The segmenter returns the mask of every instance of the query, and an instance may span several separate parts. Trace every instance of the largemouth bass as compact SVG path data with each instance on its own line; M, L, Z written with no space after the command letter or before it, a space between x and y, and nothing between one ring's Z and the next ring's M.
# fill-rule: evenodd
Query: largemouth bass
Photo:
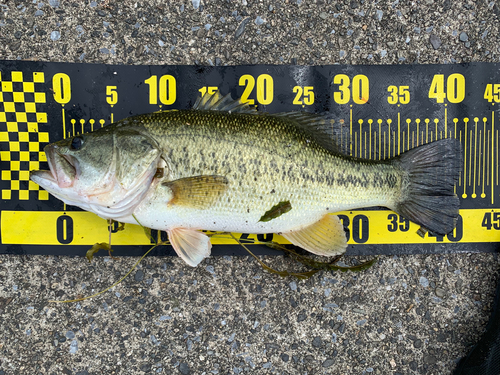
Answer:
M344 253L347 245L342 223L334 212L372 206L385 206L436 234L445 234L453 230L458 216L459 200L453 191L461 166L461 145L456 139L445 139L416 148L392 159L377 161L358 159L338 153L322 116L297 112L274 114L261 113L238 100L233 101L229 95L222 97L218 93L199 97L192 110L171 110L127 118L93 132L76 136L45 146L50 171L32 171L31 179L59 199L105 218L166 231L177 254L193 267L210 254L210 240L201 230L253 233L279 233L294 244L316 254L328 256Z

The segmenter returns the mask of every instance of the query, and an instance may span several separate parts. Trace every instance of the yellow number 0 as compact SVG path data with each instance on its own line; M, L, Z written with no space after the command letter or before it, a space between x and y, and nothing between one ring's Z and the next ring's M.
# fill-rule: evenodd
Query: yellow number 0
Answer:
M52 82L54 99L57 103L61 104L65 104L69 102L71 98L71 86L70 77L66 74L62 73L58 73L53 76Z

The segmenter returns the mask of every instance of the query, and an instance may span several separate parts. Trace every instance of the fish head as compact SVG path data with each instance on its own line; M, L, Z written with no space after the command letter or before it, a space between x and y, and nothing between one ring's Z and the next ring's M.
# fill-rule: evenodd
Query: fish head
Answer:
M117 218L131 214L134 208L150 187L158 166L161 156L161 152L156 141L146 134L142 134L139 130L108 126L91 133L74 136L49 145L44 148L50 171L32 171L30 178L50 193L67 204L78 206L85 210L93 212L104 218Z

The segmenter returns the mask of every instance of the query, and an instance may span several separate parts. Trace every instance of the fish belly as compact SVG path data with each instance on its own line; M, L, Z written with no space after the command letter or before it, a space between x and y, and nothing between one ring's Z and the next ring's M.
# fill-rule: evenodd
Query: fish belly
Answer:
M145 227L160 230L167 230L179 227L204 230L249 233L278 233L297 230L317 222L325 215L351 209L374 206L388 206L394 193L386 188L379 189L369 184L361 183L354 178L339 185L314 182L295 184L290 183L284 184L277 180L269 177L266 184L251 185L251 182L240 184L230 180L230 187L213 205L205 209L199 209L167 203L173 199L171 193L165 185L157 184L155 190L141 202L134 212L135 219L129 222L138 223ZM291 210L269 221L260 221L265 213L281 202L290 202ZM338 181L343 182L339 171ZM375 166L369 166L374 170L379 173Z

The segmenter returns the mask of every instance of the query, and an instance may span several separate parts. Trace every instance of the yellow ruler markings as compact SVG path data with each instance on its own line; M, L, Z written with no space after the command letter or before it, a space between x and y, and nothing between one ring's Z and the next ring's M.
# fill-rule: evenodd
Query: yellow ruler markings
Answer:
M392 138L394 143L393 144L393 153L392 157L396 156L396 133L397 132L393 131ZM399 145L399 142L398 143Z
M398 143L397 141L398 145L398 156L401 152L400 149L401 131L400 116L400 112L398 112Z
M464 173L465 169L465 165L464 168L464 169L460 171L459 178L459 186L462 186L462 178L464 178L464 182L463 184L464 188L464 192L462 196L464 198L466 197L465 190L465 177L462 177L466 175ZM460 141L462 140L462 133L461 129L459 133ZM464 159L464 165L465 163L465 157Z
M352 110L352 106L351 104L350 115L350 154L352 157L353 138L353 125Z
M447 137L447 104L445 104L444 114L445 118L444 123L445 129L444 131L446 139Z
M486 158L486 185L490 186L490 158ZM488 135L487 150L487 154L489 155L491 151L490 150L490 141L489 143L490 137L490 129L488 129Z
M355 137L354 146L355 147L354 154L355 158L357 155L357 137L358 133L355 133L354 136Z
M407 148L405 149L409 150L410 148L410 126L411 120L409 119L405 120L407 121Z
M369 159L372 159L372 126L373 120L371 119L368 120L369 126Z
M364 134L364 145L365 154L364 156L366 160L367 157L367 138L368 136L366 132ZM371 156L368 157L371 158Z
M382 119L380 119L378 120L379 128L379 149L378 147L379 153L379 161L382 157L382 153L381 151L382 149L382 145L381 141L382 137L382 133L381 129ZM384 158L385 156L385 132L384 134Z
M427 235L423 238L416 233L420 226L413 223L402 224L400 220L394 221L393 217L400 218L391 211L348 211L337 213L347 217L350 224L351 237L347 243L352 244L414 244L451 243L455 242L468 243L477 243L500 242L500 230L496 230L494 226L500 223L493 222L489 229L481 224L487 215L495 221L495 213L500 213L500 209L468 209L460 210L464 226L460 225L454 232L446 236L436 238ZM89 212L73 212L69 213L59 212L27 211L3 211L1 219L2 244L41 245L82 245L91 246L96 243L108 241L108 225L106 221ZM145 235L141 227L137 225L126 224L124 230L112 234L112 245L147 245L151 242ZM356 222L360 223L361 216L368 227L361 233L355 233L352 229ZM216 238L211 241L215 244L235 244L228 238ZM289 243L283 238L274 234L273 241L280 243ZM66 224L58 227L58 222ZM71 222L71 231L67 225ZM61 243L61 237L66 243ZM364 223L357 227L363 227Z
M419 129L420 119L417 118L416 121L417 126L416 131L417 138L417 142L416 146L419 146L419 140L420 134Z
M391 126L392 120L390 119L387 120L388 126L388 155L390 158L391 154ZM385 139L384 140L385 142Z
M359 127L359 157L363 157L362 150L363 152L363 134L362 127L363 121L361 118L359 121L358 119ZM366 147L365 149L365 159L366 157Z
M483 118L483 137L482 154L483 158L482 163L482 189L481 198L485 198L485 181L486 167L485 169L486 163L486 118Z
M63 133L63 137L66 138L66 127L65 114L65 110L63 106L62 109L62 119Z
M386 157L386 133L384 130L384 144L383 142L384 148L384 160Z
M469 141L469 177L468 181L470 182L468 184L470 187L471 183L471 172L473 168L472 167L472 130L470 130L469 133L470 138Z
M429 127L429 123L431 121L427 118L425 119L426 127L426 143L428 143Z
M473 169L474 167L473 178L473 191L472 198L476 198L476 185L477 165L477 143L478 133L477 118L478 117L474 118L475 126L474 146L474 162Z
M492 111L491 126L491 177L491 203L493 206L494 202L494 164L493 166L494 160L494 151L493 153L494 147L494 111Z

